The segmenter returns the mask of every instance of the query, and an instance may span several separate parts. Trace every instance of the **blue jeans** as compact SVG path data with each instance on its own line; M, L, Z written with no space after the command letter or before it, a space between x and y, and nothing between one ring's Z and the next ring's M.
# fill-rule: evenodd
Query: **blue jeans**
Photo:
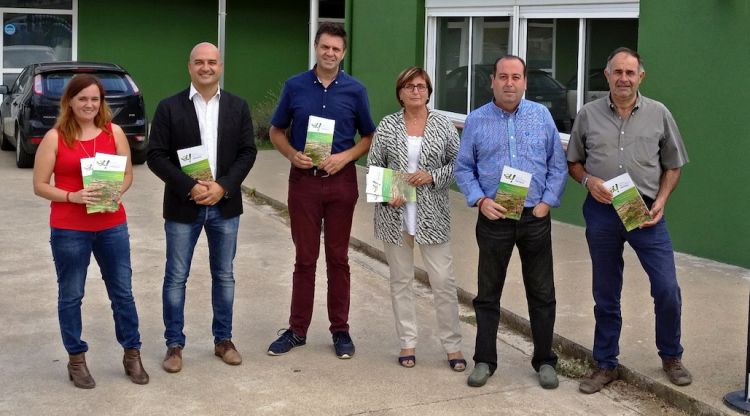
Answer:
M95 232L51 228L50 242L57 275L58 289L58 316L63 344L69 355L87 351L89 346L81 338L82 327L81 314L81 307L88 267L92 252L99 266L111 304L115 326L116 338L123 348L140 348L141 344L138 328L138 317L131 287L131 271L129 238L127 222L108 229Z
M595 327L593 357L601 368L613 368L618 365L619 341L622 324L620 303L623 280L624 261L623 257L624 243L628 242L635 252L650 281L656 319L656 345L661 358L682 357L683 349L680 343L681 331L681 293L677 280L673 249L664 218L652 227L627 232L612 205L598 203L589 193L583 207L583 212L586 223L586 236L592 261ZM646 200L649 206L652 201Z
M168 347L180 346L184 347L186 338L183 332L184 318L185 290L195 246L202 229L205 229L208 242L210 268L212 279L212 298L213 316L212 331L215 343L232 338L232 319L235 282L233 272L233 260L235 255L239 222L239 216L227 219L223 218L217 206L202 206L194 223L182 223L166 220L165 224L167 257L163 287L163 318L165 326L165 339Z

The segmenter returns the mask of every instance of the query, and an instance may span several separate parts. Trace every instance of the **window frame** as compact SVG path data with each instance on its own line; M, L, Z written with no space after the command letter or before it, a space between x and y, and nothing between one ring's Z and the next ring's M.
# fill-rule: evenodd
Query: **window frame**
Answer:
M72 5L70 9L65 9L53 8L55 9L39 8L11 7L0 7L0 22L4 22L4 15L9 13L12 14L35 14L58 15L67 15L71 16L71 61L78 60L77 52L78 44L78 0L72 0ZM24 68L5 68L3 65L3 47L1 39L0 41L0 83L3 83L5 74L20 74Z
M528 37L528 20L533 19L579 19L577 69L577 111L583 104L584 98L586 43L586 26L588 19L639 19L639 0L580 0L575 4L566 4L558 0L425 0L425 46L424 55L425 69L433 80L434 90L438 91L440 87L438 77L436 76L438 19L446 17L510 17L509 53L514 54L526 59L527 52L526 48ZM436 100L431 100L429 106L434 110L445 115L457 125L462 127L467 115L433 108ZM469 57L473 41L472 19L469 19ZM564 143L570 137L566 133L561 133ZM469 69L467 83L471 85L471 72ZM471 89L467 93L467 100L471 99Z

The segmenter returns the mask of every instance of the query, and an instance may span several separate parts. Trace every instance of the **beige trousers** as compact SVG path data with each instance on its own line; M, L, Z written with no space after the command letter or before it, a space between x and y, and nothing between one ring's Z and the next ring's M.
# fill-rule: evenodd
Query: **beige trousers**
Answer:
M453 271L450 244L446 243L431 245L419 245L433 294L437 323L437 334L447 354L457 352L461 349L461 336L456 285ZM403 233L403 247L384 241L384 250L390 270L390 289L397 333L402 349L416 348L417 340L417 323L415 308L415 298L413 290L414 274L414 236Z

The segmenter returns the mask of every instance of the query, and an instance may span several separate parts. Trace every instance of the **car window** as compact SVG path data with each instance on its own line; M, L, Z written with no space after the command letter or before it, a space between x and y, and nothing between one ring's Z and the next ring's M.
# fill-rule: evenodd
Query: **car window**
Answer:
M29 45L13 45L3 47L3 66L6 68L21 68L30 64L46 62L58 61L53 48L47 46Z
M589 82L588 89L595 91L608 91L609 88L608 83L604 75L603 70L596 70L589 78Z
M108 73L106 74L97 74L103 85L107 95L121 95L130 93L130 85L123 75L117 74Z
M28 85L31 72L28 68L22 72L16 80L13 85L11 91L12 94L19 94L23 92Z
M122 95L133 94L129 83L126 79L123 74L102 72L92 74L99 78L105 90L105 95L109 96L114 95ZM44 81L44 90L47 95L58 97L62 96L65 87L72 77L77 74L71 72L54 72L46 75Z
M548 75L544 73L540 72L533 72L529 73L527 90L555 91L563 89L555 80Z

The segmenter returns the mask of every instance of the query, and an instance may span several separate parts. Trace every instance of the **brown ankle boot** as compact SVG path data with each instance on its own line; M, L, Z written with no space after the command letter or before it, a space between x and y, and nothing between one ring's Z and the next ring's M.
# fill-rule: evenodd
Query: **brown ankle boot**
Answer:
M149 383L149 377L142 365L139 350L134 348L124 349L123 364L126 375L128 375L133 383L142 385Z
M95 387L95 382L87 367L85 359L85 351L77 354L69 354L69 362L67 367L68 369L69 379L73 382L76 387L86 389L91 389Z

